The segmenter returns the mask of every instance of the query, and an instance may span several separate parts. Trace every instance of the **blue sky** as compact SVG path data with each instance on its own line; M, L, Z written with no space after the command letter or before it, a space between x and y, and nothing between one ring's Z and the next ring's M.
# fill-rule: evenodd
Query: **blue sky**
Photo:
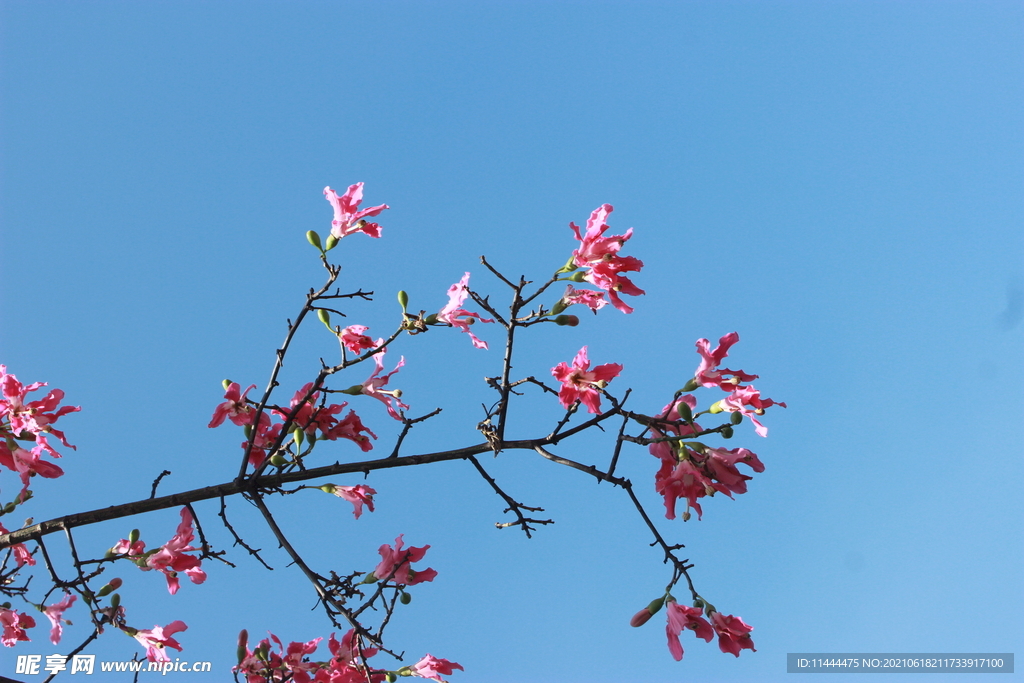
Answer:
M575 244L568 226L608 201L613 232L636 229L626 252L645 261L631 317L609 308L575 328L531 328L519 344L516 371L541 377L586 344L593 362L625 365L610 389L634 388L635 409L656 412L696 369L695 339L740 332L729 363L760 375L757 387L790 408L769 411L767 440L743 425L731 445L753 448L766 466L743 496L707 500L703 521L666 521L652 483L656 462L643 448L626 449L620 465L672 541L686 543L700 593L752 625L757 650L736 658L684 634L685 659L676 664L667 652L661 615L640 630L627 626L631 615L658 595L669 577L624 494L529 454L508 453L484 463L510 494L557 520L531 540L494 526L505 506L465 462L371 474L378 510L353 521L348 504L317 493L270 503L313 563L323 571L373 568L377 547L403 532L439 573L391 625L390 640L414 661L425 651L463 664L453 681L783 680L787 652L1012 652L1023 641L1022 463L1024 136L1024 7L1017 2L518 3L0 2L0 360L23 381L49 381L83 411L63 421L76 452L65 453L63 479L41 482L27 513L38 519L148 497L151 480L168 468L163 494L226 481L236 473L240 433L206 428L225 378L264 386L286 323L323 277L304 231L329 231L331 213L321 189L365 181L366 204L388 203L380 241L354 235L339 246L343 288L377 291L377 302L351 306L348 319L383 335L395 321L394 291L407 289L413 309L439 310L448 286L470 270L474 290L507 296L478 263L482 253L509 275L542 280L565 261ZM266 549L273 573L231 550L237 569L210 566L208 582L167 596L161 577L122 568L129 616L140 628L184 618L183 657L231 667L238 629L305 641L331 632L308 588L241 501L229 508L249 543ZM446 409L408 439L410 454L476 444L481 402L492 400L480 378L500 368L497 331L478 326L492 350L475 351L463 334L440 330L399 342L407 364L398 377L414 414ZM101 553L135 525L154 546L172 536L177 511L82 529L79 542ZM335 342L309 325L282 377L282 399L311 377ZM551 397L528 395L511 426L516 437L538 436L560 412ZM602 465L611 454L607 438L562 445L560 455ZM102 659L130 659L135 643L113 632L88 648ZM385 447L396 426L376 405L354 405ZM0 675L13 676L14 654L52 651L40 628L35 642L0 653ZM196 508L216 544L230 547L211 503ZM86 636L84 612L76 607L66 643ZM334 444L323 463L357 457L354 449ZM3 501L17 485L3 477Z

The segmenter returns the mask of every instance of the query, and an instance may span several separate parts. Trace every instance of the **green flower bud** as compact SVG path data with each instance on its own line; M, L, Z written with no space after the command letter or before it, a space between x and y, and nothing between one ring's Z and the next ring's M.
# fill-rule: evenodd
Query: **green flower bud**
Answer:
M297 446L301 447L304 441L305 433L301 427L295 426L292 432L293 438Z
M225 391L227 391L230 387L230 386L233 382L229 379L226 379L222 381L222 385Z
M272 465L280 467L288 464L288 460L284 456L279 453L276 453L270 457L270 462Z
M721 434L723 438L728 439L732 439L734 432L732 426L724 426L721 430Z
M647 610L653 615L660 611L663 607L665 600L664 596L653 601L648 605Z
M693 418L692 411L689 405L684 402L680 401L677 405L677 411L681 419L687 422L692 422Z
M431 314L427 315L424 319L424 323L428 325L432 325L437 323L438 319L437 314Z
M400 594L399 600L403 605L407 605L411 603L412 599L411 595L405 591Z
M551 315L557 315L563 312L569 306L561 299L553 305L550 312Z
M577 270L579 268L575 264L575 255L570 256L565 265L555 272L555 275L572 272Z
M320 237L316 231L311 230L306 233L307 241L312 245L322 252L323 250Z
M686 393L691 392L698 388L700 385L695 378L689 380L683 387L680 392Z
M578 326L579 322L580 322L578 317L574 315L558 315L554 320L555 323L560 326L568 326L573 327Z
M712 414L717 414L722 412L725 410L722 406L721 401L718 401L711 405L711 406L707 411Z
M743 417L742 413L738 412L733 412L730 416L730 422L734 425L739 425L743 421Z
M121 599L119 593L114 593L110 599L110 605L115 611L120 605L120 601Z
M236 655L238 664L241 664L244 660L248 653L247 646L239 645L236 651Z
M329 311L322 309L317 309L317 315L318 319L331 331L330 316Z
M130 533L128 539L130 543L134 543L138 541L140 537L140 531L137 529L133 529Z
M17 505L13 502L9 502L8 504L4 506L3 511L4 514L10 514L16 509Z
M325 252L333 249L338 243L339 239L332 234L327 237L327 238L324 250Z
M579 283L585 281L585 275L587 274L582 271L577 271L572 274L568 279L573 282Z
M396 683L398 676L393 672L388 671L386 675L386 679L387 683Z
M400 305L402 307L403 313L406 312L409 300L408 295L404 290L400 290L397 295L397 298Z

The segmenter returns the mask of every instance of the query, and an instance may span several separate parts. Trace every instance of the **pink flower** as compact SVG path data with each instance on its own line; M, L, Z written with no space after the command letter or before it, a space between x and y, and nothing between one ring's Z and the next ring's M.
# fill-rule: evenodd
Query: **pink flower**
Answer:
M323 433L323 437L329 440L335 440L339 438L349 439L357 444L363 452L367 452L373 449L373 445L369 438L362 433L364 432L374 439L378 438L375 434L362 424L360 419L354 410L350 410L349 414L329 430Z
M253 440L253 444L249 454L248 462L255 469L261 467L267 456L267 449L271 447L277 440L280 436L283 425L279 423L269 426L269 416L263 415L268 418L265 422L262 418L257 428ZM241 446L244 450L248 445L248 441L243 441Z
M49 446L37 445L29 451L14 444L14 449L10 450L7 443L0 442L0 464L1 464L18 473L23 484L22 493L28 489L30 477L37 475L47 478L57 478L64 474L63 470L57 465L40 459L44 450L53 453ZM43 437L37 437L37 441Z
M732 497L733 493L741 494L747 491L746 482L753 477L741 474L736 467L736 463L741 462L749 466L756 472L764 472L764 466L756 454L745 448L739 448L731 450L716 448L709 448L706 453L707 457L704 462L705 468L717 482L714 488Z
M185 554L186 552L198 550L190 545L194 537L193 528L193 518L187 507L181 509L180 515L182 520L177 529L175 536L171 539L155 553L149 556L146 561L147 569L155 569L166 574L169 593L174 594L179 590L179 582L177 574L183 571L195 585L202 584L207 578L206 573L200 568L201 562L200 558Z
M459 282L452 285L448 290L449 301L437 315L437 320L458 328L469 335L474 348L488 349L488 344L477 337L471 332L469 327L473 318L483 323L493 323L494 319L485 319L478 313L465 310L462 306L469 294L468 285L470 273L466 272Z
M587 406L589 412L595 414L600 413L600 396L599 389L603 389L608 383L622 371L623 366L619 364L604 364L589 370L590 362L587 356L587 349L585 345L573 359L571 367L564 362L551 369L552 375L563 384L559 394L559 401L563 407L569 408L578 400Z
M442 675L449 675L453 673L454 669L464 670L463 666L445 659L438 659L427 653L419 662L410 667L416 676L435 680L443 683Z
M64 620L62 618L64 611L71 607L78 596L66 593L63 600L58 603L48 606L44 610L52 625L50 636L51 642L56 645L60 642L62 636Z
M711 621L715 631L719 637L719 647L723 653L730 653L738 657L741 649L747 649L756 650L749 634L754 628L745 623L741 618L730 615L724 615L714 611L711 615Z
M768 432L767 428L754 417L765 414L765 409L773 405L778 405L785 408L786 404L782 402L777 402L768 398L761 398L760 392L751 385L739 387L728 396L716 403L725 412L738 412L748 417L755 426L755 431L759 436L766 437Z
M18 566L21 567L27 564L31 566L36 564L35 559L23 543L20 543L10 546L14 554L15 560ZM9 533L9 530L5 528L3 524L0 524L0 534L5 534Z
M675 660L680 661L683 657L683 649L679 639L680 633L686 629L694 630L698 638L702 638L709 643L714 637L714 631L711 625L703 618L701 608L685 606L675 602L667 603L668 621L666 629L669 650Z
M327 484L320 488L327 492L339 497L350 502L354 505L354 515L357 520L362 515L362 510L364 503L372 513L374 509L373 499L372 496L378 492L366 485L346 486L338 486L331 484Z
M374 348L375 344L371 338L363 333L369 328L361 325L351 325L342 330L340 338L344 346L353 353L358 354L364 350Z
M361 182L350 186L344 195L339 197L336 192L329 187L325 187L324 194L334 210L334 217L332 224L331 235L338 239L357 232L362 232L374 238L380 238L381 228L377 223L366 222L363 218L376 216L390 207L384 204L361 210L357 209L362 200L362 193L363 183Z
M410 564L422 560L430 546L403 548L403 534L396 538L395 546L383 545L378 549L382 559L373 572L374 576L379 580L388 580L400 585L412 585L433 580L438 573L430 568L423 570L413 570Z
M381 351L373 355L376 368L369 378L363 383L362 393L378 400L385 404L390 415L397 420L402 420L403 418L398 409L409 409L408 405L400 401L402 394L401 389L385 390L381 388L387 385L391 377L398 372L400 368L404 366L404 357L401 358L395 369L386 375L379 376L384 369L383 360L387 348L383 346L384 340L379 338L375 345L381 347Z
M134 630L133 634L130 629L125 631L131 635L143 646L147 649L147 659L151 662L170 662L170 658L164 650L169 647L181 651L182 647L172 636L176 633L187 630L187 625L179 619L164 627L154 626L153 629Z
M719 344L714 351L710 351L710 342L706 339L699 339L696 343L697 350L702 359L696 371L695 379L697 383L705 387L712 387L717 386L726 391L732 391L742 382L755 380L759 376L727 369L718 369L718 365L727 357L729 348L740 340L737 331L725 335L719 339Z
M595 312L609 303L604 298L604 293L591 290L577 290L571 285L567 285L566 291L562 298L562 302L567 306L575 304L582 304L587 306Z
M664 497L667 519L676 519L676 501L681 498L687 498L688 507L697 510L699 520L702 516L702 509L697 500L715 491L712 482L692 460L684 460L673 466L663 462L662 467L656 475L655 484L656 491ZM690 517L687 511L683 519Z
M246 396L251 389L256 388L255 384L249 386L244 393L240 393L240 387L239 383L231 382L224 396L225 402L217 406L208 427L213 428L220 426L227 418L236 425L241 426L252 424L255 413L255 408L247 403Z
M26 614L19 614L16 610L0 607L0 627L2 627L2 634L0 634L0 643L7 647L13 647L19 641L31 641L24 630L36 626L35 620L30 616Z
M60 417L68 413L80 411L80 407L65 406L54 412L64 397L64 392L59 389L52 390L41 400L26 402L27 394L45 386L47 383L37 382L24 387L12 373L8 375L6 365L0 365L0 392L3 398L0 402L0 418L7 416L13 436L19 436L26 432L35 436L37 445L55 457L61 456L50 447L43 434L54 434L66 447L76 448L67 442L63 433L51 427Z
M610 204L604 204L593 211L587 223L586 234L581 234L579 227L573 223L569 224L581 246L573 252L575 266L591 269L584 277L584 279L607 292L612 305L624 313L630 313L634 310L619 298L619 292L633 296L646 293L620 273L627 272L639 272L644 264L634 257L624 257L617 255L621 248L632 235L632 227L624 235L604 236L609 227L605 221L614 208Z

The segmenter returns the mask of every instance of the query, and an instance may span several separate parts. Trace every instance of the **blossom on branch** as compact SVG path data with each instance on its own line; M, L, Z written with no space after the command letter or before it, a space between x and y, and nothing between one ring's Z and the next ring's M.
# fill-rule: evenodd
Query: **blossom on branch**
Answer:
M20 614L15 610L0 606L0 627L2 627L2 634L0 634L0 643L7 647L14 647L18 641L28 641L32 640L25 634L25 629L35 627L37 622L29 615L22 613Z
M62 415L80 411L81 407L65 406L57 409L65 394L61 389L51 390L43 399L26 402L27 394L47 385L41 381L25 386L12 374L8 374L6 365L0 365L0 420L6 419L9 424L10 433L12 437L23 438L26 434L34 437L38 447L56 457L61 457L46 441L45 434L52 434L58 438L62 444L73 449L77 448L68 443L63 433L51 427ZM6 431L0 422L0 434Z
M181 509L180 515L182 520L177 528L175 536L155 552L147 557L145 570L155 569L164 573L167 579L169 593L173 595L180 589L178 573L183 571L194 584L202 584L207 578L206 573L200 568L201 562L200 558L185 553L198 550L190 545L194 537L193 528L193 517L186 506Z
M571 285L567 285L566 290L561 300L566 307L570 305L579 304L586 305L595 313L608 303L604 298L604 293L591 290L577 290Z
M414 585L424 582L431 581L437 576L437 572L430 568L423 570L413 570L410 564L422 560L430 546L403 548L403 534L396 538L395 546L383 545L378 549L382 559L373 571L373 575L379 580L388 580L400 585Z
M668 622L666 629L669 650L676 661L681 661L684 653L679 637L683 630L693 630L697 637L709 642L714 638L714 631L712 625L703 618L703 612L701 608L682 605L677 602L668 602L667 607Z
M63 470L55 464L40 459L43 451L54 452L46 446L37 445L29 451L11 442L6 443L0 441L0 464L18 473L23 485L21 492L23 495L28 489L30 477L37 475L47 478L57 478L64 474ZM14 446L13 450L8 447L8 443Z
M427 653L423 658L411 667L412 672L417 676L438 681L444 683L440 675L450 675L457 669L464 671L463 667L457 663L444 659L436 658Z
M382 388L388 384L391 377L399 371L405 364L404 357L401 357L399 362L391 372L385 375L380 375L384 368L383 360L387 350L384 346L384 339L377 339L376 346L381 347L380 351L372 356L377 368L362 385L361 393L376 399L384 403L389 414L395 419L401 421L403 418L398 409L407 410L409 406L400 401L402 394L401 389L387 390Z
M345 348L353 353L358 354L365 350L370 349L375 347L375 343L372 338L364 334L362 334L370 328L360 325L351 325L342 330L340 336L341 341Z
M251 425L255 414L255 408L247 402L246 395L256 387L255 383L251 385L242 393L239 384L235 382L230 382L224 395L225 402L217 406L208 427L215 428L221 425L227 419L237 426Z
M699 339L696 343L696 348L702 359L696 371L695 381L702 386L707 387L717 386L726 391L732 391L742 382L758 379L757 375L748 374L740 370L719 369L718 367L728 354L728 350L740 340L737 331L725 335L720 338L718 346L711 352L710 343L708 339Z
M182 620L177 620L164 627L155 626L151 629L145 629L141 630L128 628L123 629L147 649L147 660L151 662L170 662L170 656L165 652L165 648L172 648L181 651L182 647L172 636L177 633L188 629L187 625Z
M59 602L44 608L44 613L50 621L52 626L50 634L51 643L55 645L59 643L61 639L63 631L63 614L67 609L71 607L77 598L77 596L67 593L65 593L64 599ZM72 622L65 622L69 624Z
M344 195L340 196L329 187L325 187L324 192L325 197L332 207L334 212L332 223L331 235L338 239L357 232L362 232L374 238L379 238L381 234L381 226L376 223L366 222L363 218L376 216L390 207L384 204L361 210L357 209L362 200L363 183L360 182L350 186Z
M782 407L787 407L784 402L777 402L769 398L761 398L760 392L751 385L739 387L728 396L720 400L712 407L711 412L720 412L739 413L749 418L755 426L755 431L759 436L766 437L769 430L756 417L765 414L765 409L773 405L778 405Z
M353 441L365 452L372 450L373 444L366 435L376 440L377 436L363 424L354 410L350 410L348 415L322 434L325 439L332 440L343 438Z
M631 313L634 309L623 302L619 296L620 292L633 296L645 294L644 290L640 289L627 277L621 274L625 272L639 272L643 266L642 260L629 256L619 256L618 252L632 235L632 227L624 235L604 236L609 227L605 221L614 208L610 204L604 204L593 211L587 222L586 232L582 235L579 227L570 222L570 227L581 244L573 253L573 262L576 267L591 269L583 275L584 280L607 292L612 305L624 313Z
M730 615L723 615L718 612L712 612L710 621L719 637L719 647L723 653L730 653L738 657L741 649L749 649L756 651L752 640L749 634L754 628L745 623L741 618Z
M452 285L448 290L449 302L437 313L437 320L458 328L463 332L468 334L474 347L482 349L488 349L488 343L481 340L470 330L470 326L476 319L483 323L493 323L494 319L485 319L478 313L472 312L463 308L463 304L469 295L468 284L470 277L470 273L466 272L459 282Z
M370 487L365 485L347 486L339 486L332 484L326 484L320 487L323 491L334 495L350 502L354 505L354 517L357 519L361 516L364 503L372 513L374 510L373 495L378 492Z
M573 359L571 366L563 362L551 369L552 375L563 384L558 396L562 407L569 408L578 400L582 402L592 414L600 413L600 390L622 371L623 365L612 363L600 365L591 370L587 352L588 347L584 346Z

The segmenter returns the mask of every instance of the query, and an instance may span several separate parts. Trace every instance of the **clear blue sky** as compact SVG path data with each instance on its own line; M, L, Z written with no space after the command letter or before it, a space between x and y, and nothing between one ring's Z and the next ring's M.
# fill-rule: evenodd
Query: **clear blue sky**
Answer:
M350 307L351 320L383 335L395 319L394 291L408 289L414 309L440 309L446 288L469 269L475 290L506 296L476 261L484 253L511 275L542 279L563 263L575 244L567 225L608 201L613 230L636 229L627 252L645 261L632 317L609 308L575 328L539 329L524 338L515 371L540 376L587 344L594 362L625 365L611 389L633 387L636 408L657 411L696 368L695 339L741 333L729 364L762 375L756 386L790 408L768 412L768 440L743 425L732 445L753 448L767 466L742 497L707 500L703 521L665 521L652 482L657 462L642 448L626 449L621 464L673 541L686 543L698 588L720 608L752 623L757 650L735 658L684 633L685 659L676 664L666 649L662 615L638 630L627 620L662 589L669 576L622 493L523 452L485 461L511 495L557 519L529 541L515 530L494 530L504 506L466 462L372 474L379 510L354 521L348 504L318 493L270 503L318 569L372 569L378 546L403 533L412 545L431 544L426 564L439 571L391 626L390 641L415 660L426 651L466 666L453 682L775 681L785 679L786 652L1012 652L1024 643L1022 421L1024 282L1024 6L1019 2L385 2L5 2L0 5L0 358L23 381L49 381L83 409L63 423L77 450L61 460L68 476L39 484L29 512L38 519L148 497L151 480L168 468L163 494L229 480L237 471L239 433L206 428L225 378L264 386L287 319L322 277L304 231L329 229L330 210L320 191L365 181L367 204L388 203L382 240L354 236L343 241L343 287L374 289L379 303ZM303 641L331 632L308 588L241 500L229 508L249 543L266 549L272 573L233 550L234 570L209 563L209 581L168 596L161 577L124 567L124 601L138 627L185 619L182 658L213 661L224 681L239 628ZM498 373L500 351L475 351L463 334L434 331L400 343L408 364L396 379L416 415L444 406L443 416L411 435L407 453L441 450L478 442L479 403L492 400L480 377ZM79 543L101 553L136 525L153 546L171 537L178 513L174 510L81 531ZM287 396L337 347L311 325L282 378ZM535 437L558 411L551 398L529 397L511 433ZM130 659L136 643L112 632L87 650L103 658ZM14 653L52 653L41 627L34 643L0 651L0 675L14 675ZM366 404L355 406L385 447L396 423ZM562 446L566 457L605 464L607 441ZM216 544L231 546L210 502L197 509ZM85 636L86 617L78 605L65 644ZM359 455L336 443L325 463ZM2 497L17 488L5 472Z

